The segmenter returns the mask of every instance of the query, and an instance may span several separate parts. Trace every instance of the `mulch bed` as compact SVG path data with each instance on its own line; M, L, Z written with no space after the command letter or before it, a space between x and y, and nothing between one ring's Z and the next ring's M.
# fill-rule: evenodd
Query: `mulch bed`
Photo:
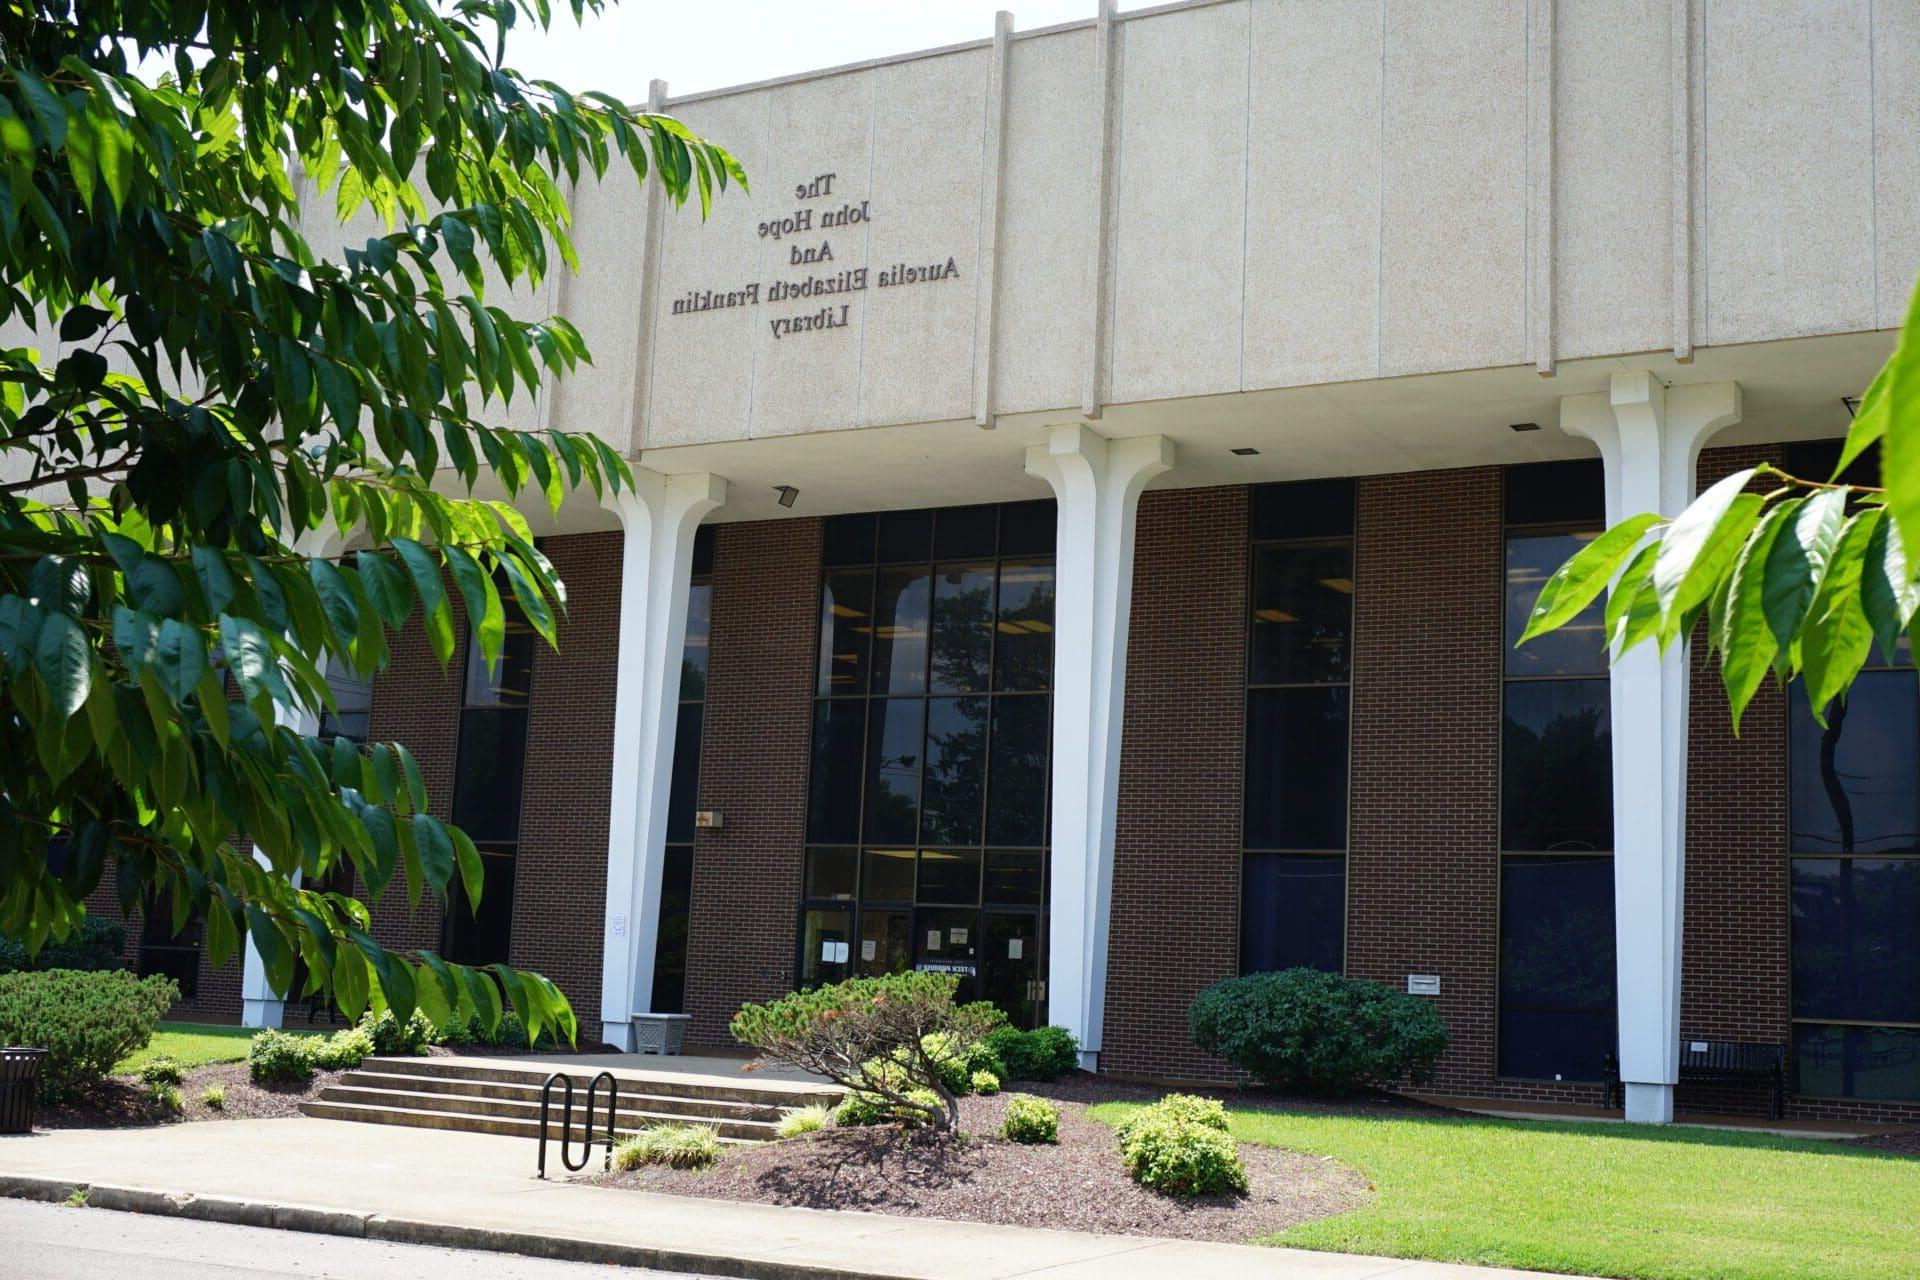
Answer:
M185 1104L182 1112L172 1112L151 1098L148 1088L135 1077L113 1077L99 1083L82 1096L58 1106L37 1106L34 1121L36 1128L128 1128L210 1120L283 1118L298 1115L298 1104L335 1079L339 1073L317 1071L310 1083L299 1085L265 1085L252 1083L246 1062L202 1066L185 1071L180 1087ZM202 1098L207 1088L217 1085L225 1089L224 1106L219 1110L209 1107Z
M784 1205L946 1218L1008 1225L1233 1242L1242 1242L1364 1204L1373 1190L1362 1175L1337 1161L1242 1143L1240 1150L1250 1181L1250 1193L1177 1200L1136 1185L1121 1166L1112 1127L1087 1116L1088 1104L1108 1100L1155 1100L1167 1090L1130 1086L1081 1075L1052 1085L1022 1083L1020 1090L1048 1096L1060 1105L1059 1144L1022 1147L997 1137L1010 1094L961 1099L961 1138L941 1138L892 1126L824 1131L793 1140L727 1149L715 1166L701 1173L652 1167L591 1178L598 1184L658 1192ZM1314 1106L1368 1115L1376 1107L1404 1114L1407 1104L1390 1101ZM1255 1095L1230 1095L1242 1104L1255 1102Z

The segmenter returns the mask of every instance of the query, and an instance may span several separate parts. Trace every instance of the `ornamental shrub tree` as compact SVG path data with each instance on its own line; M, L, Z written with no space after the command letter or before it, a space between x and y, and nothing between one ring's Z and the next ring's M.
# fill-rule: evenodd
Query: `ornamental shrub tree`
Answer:
M373 939L367 903L313 887L349 863L373 902L401 883L408 897L482 894L482 862L470 838L431 815L419 767L399 744L327 744L287 726L333 703L320 663L324 653L366 679L386 665L390 636L413 620L444 667L457 648L449 578L487 661L499 657L506 591L549 644L567 604L563 585L512 505L471 496L484 471L512 498L529 488L556 508L570 489L618 490L632 481L625 460L596 438L499 426L511 404L588 357L564 318L520 319L484 298L487 281L536 287L556 262L575 267L563 185L599 179L619 162L701 206L742 173L733 158L671 119L523 76L501 63L509 26L550 21L549 0L19 0L0 10L0 325L19 342L0 351L0 929L35 953L80 925L83 901L111 865L123 909L163 896L178 927L197 909L213 963L226 963L250 934L276 991L287 992L299 959L318 990L356 1019L370 1006L495 1022L509 1006L529 1031L573 1039L576 1019L555 987L539 975L447 964L427 950L395 955ZM301 219L318 202L342 219L367 208L386 229L328 258L308 244ZM312 554L322 536L362 547L340 562ZM56 841L69 850L56 873L46 855ZM576 21L604 0L569 0Z
M1417 1084L1427 1081L1449 1038L1433 1004L1382 984L1306 968L1297 968L1224 980L1204 989L1190 1007L1190 1028L1197 1047L1220 1055L1257 1079L1280 1087L1335 1094L1392 1084L1404 1078Z
M946 1079L946 1063L965 1059L1001 1017L990 1004L956 1004L956 975L910 971L846 981L792 994L770 1003L743 1005L729 1027L736 1040L759 1050L769 1059L817 1074L852 1090L841 1123L859 1123L890 1119L950 1132L958 1124L958 1103Z
M41 1069L40 1098L47 1102L58 1102L105 1078L117 1063L148 1045L160 1018L180 996L176 982L161 976L141 978L126 970L94 971L53 970L0 975L0 1044L43 1048L49 1051Z

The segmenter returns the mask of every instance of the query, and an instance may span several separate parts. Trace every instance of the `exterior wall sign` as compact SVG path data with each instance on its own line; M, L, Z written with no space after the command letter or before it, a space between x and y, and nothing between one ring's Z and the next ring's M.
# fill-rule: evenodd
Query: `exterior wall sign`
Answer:
M959 279L955 257L921 263L897 262L873 272L870 265L845 266L846 241L838 253L825 233L872 222L870 202L864 198L854 205L843 198L833 205L837 173L823 173L795 187L795 200L806 201L791 214L758 223L758 238L775 242L790 241L785 267L810 269L805 273L743 284L736 288L690 290L672 303L671 314L678 316L734 307L825 300L814 309L769 318L768 323L776 341L789 335L843 328L848 324L851 302L838 299L873 287L882 288Z

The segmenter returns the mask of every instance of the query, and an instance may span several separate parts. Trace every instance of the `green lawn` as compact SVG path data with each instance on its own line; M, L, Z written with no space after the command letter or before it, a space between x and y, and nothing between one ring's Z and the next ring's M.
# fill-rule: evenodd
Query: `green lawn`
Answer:
M147 1048L124 1059L115 1068L115 1074L130 1074L154 1059L163 1056L170 1057L184 1068L245 1060L255 1029L231 1026L162 1021Z
M1693 1128L1496 1120L1471 1117L1383 1119L1233 1110L1231 1124L1238 1140L1334 1157L1366 1173L1378 1192L1365 1208L1289 1229L1257 1243L1650 1280L1909 1280L1920 1275L1920 1160L1873 1153L1822 1142ZM1134 1108L1126 1103L1095 1108L1097 1118L1115 1123Z

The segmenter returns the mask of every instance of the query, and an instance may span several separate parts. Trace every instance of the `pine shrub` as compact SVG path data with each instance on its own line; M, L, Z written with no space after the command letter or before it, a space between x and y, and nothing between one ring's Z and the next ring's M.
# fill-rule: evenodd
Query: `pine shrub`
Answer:
M122 1059L147 1047L160 1018L180 996L176 982L161 976L141 978L125 970L80 971L54 970L0 974L0 1044L47 1049L40 1082L40 1100L51 1103L64 1100L85 1087L105 1078Z

